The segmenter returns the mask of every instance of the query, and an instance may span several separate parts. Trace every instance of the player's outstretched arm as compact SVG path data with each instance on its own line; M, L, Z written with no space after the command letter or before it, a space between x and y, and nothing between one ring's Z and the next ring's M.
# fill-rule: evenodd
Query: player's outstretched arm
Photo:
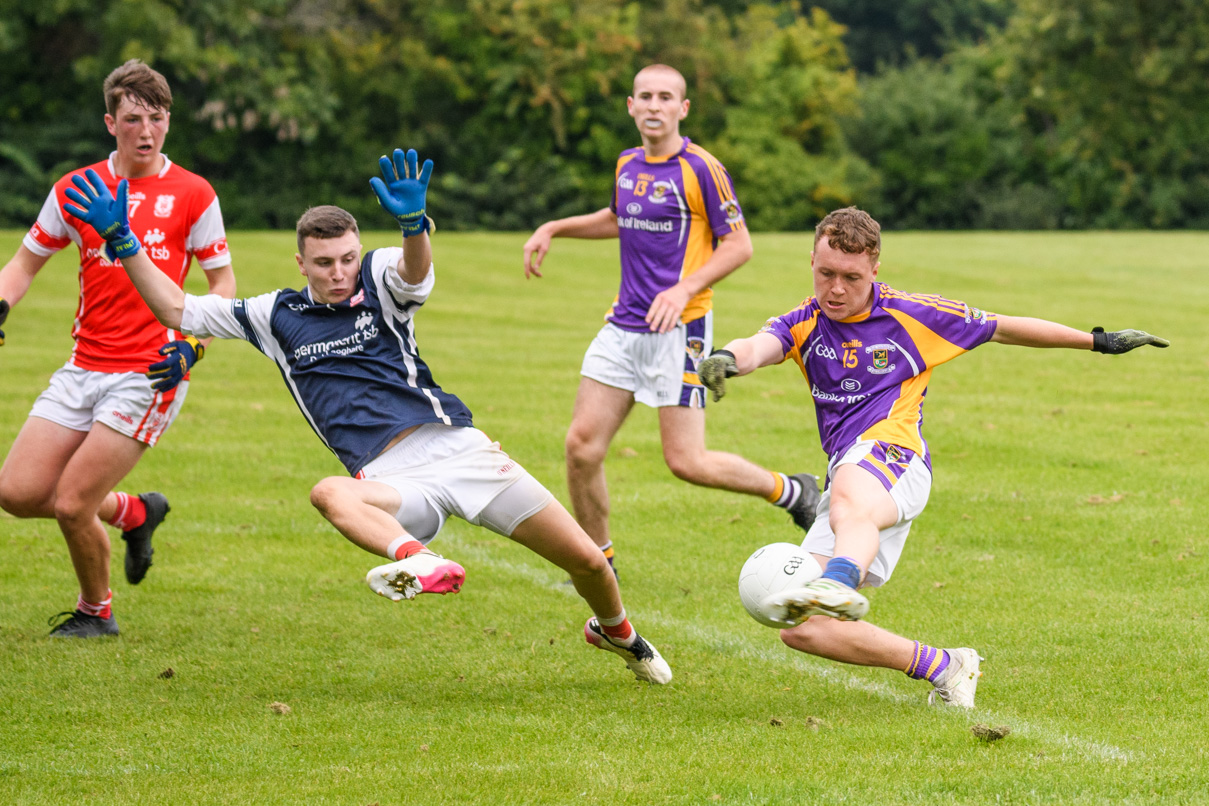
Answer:
M1059 348L1082 349L1111 354L1120 354L1145 345L1151 345L1162 348L1169 346L1168 341L1139 330L1126 330L1106 333L1102 328L1096 328L1090 333L1045 320L1027 317L1017 317L998 315L997 326L992 341L1004 344L1042 348Z
M783 357L780 340L768 333L758 333L750 337L732 341L723 348L715 351L707 358L702 360L698 367L698 374L702 383L712 392L714 402L719 401L726 393L725 382L727 378L747 374L761 367L780 362Z
M3 326L14 305L21 300L28 290L34 278L49 259L49 256L40 256L30 250L22 243L15 255L0 271L0 327ZM4 331L0 328L0 347L6 342Z
M95 171L89 168L86 172L87 181L77 174L71 178L75 187L65 190L70 202L63 205L64 212L93 227L106 241L106 251L119 260L137 290L161 324L174 329L179 329L185 301L184 292L154 265L129 227L127 200L128 183L124 178L118 185L116 197L112 195Z
M426 213L426 195L433 168L432 159L426 159L420 168L417 153L413 148L406 151L396 148L390 158L382 156L379 161L382 178L374 177L369 180L381 206L395 218L401 229L403 241L403 259L396 269L404 281L416 286L425 279L431 266L432 256L429 235L435 225Z
M378 166L382 171L382 178L373 177L369 183L383 208L399 222L399 230L403 231L403 258L395 269L405 284L416 285L422 283L433 263L433 248L428 236L435 226L426 209L428 201L428 183L433 175L433 160L425 160L422 168L415 149L395 149L390 157L378 157Z
M593 213L550 221L540 226L526 242L523 248L523 260L526 279L531 276L542 277L540 267L551 246L551 242L554 237L569 237L585 239L601 239L618 237L619 232L616 215L611 209L606 207Z

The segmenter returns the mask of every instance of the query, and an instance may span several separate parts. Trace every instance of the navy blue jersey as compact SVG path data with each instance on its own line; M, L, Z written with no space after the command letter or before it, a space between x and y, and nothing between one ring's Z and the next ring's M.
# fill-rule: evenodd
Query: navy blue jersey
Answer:
M403 251L397 247L370 251L362 260L357 290L348 301L335 304L315 303L308 290L281 290L251 298L230 300L215 296L187 296L181 330L199 337L242 338L275 361L299 408L323 442L353 475L378 456L395 436L408 427L437 422L455 426L472 426L471 412L457 397L442 390L418 353L412 317L431 293L435 280L431 269L420 285L407 285L394 269Z

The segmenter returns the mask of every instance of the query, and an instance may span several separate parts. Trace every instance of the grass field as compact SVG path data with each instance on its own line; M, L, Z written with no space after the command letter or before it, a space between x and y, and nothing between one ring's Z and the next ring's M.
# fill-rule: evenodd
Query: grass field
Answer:
M758 500L687 486L663 466L653 411L636 409L608 458L622 589L636 626L660 648L677 675L665 688L636 683L617 658L586 646L579 631L588 613L556 570L504 539L455 520L434 547L468 567L463 593L396 604L372 595L360 580L376 560L341 539L307 503L311 484L343 470L306 426L270 362L245 343L217 343L197 369L183 416L121 488L164 491L174 510L156 536L155 568L138 588L127 585L115 550L114 608L123 634L112 641L50 642L45 619L74 605L77 587L55 523L0 517L0 804L430 804L1209 803L1209 599L1206 512L1209 469L1204 234L892 234L886 237L880 278L901 289L941 293L999 313L1042 316L1077 326L1138 327L1171 338L1173 347L1116 357L989 345L936 371L924 415L936 468L932 497L890 585L872 594L872 622L938 646L973 645L987 658L974 713L927 708L927 686L895 672L839 666L792 652L743 612L734 589L740 564L759 545L796 538L786 517ZM522 279L519 234L439 234L435 240L438 289L416 322L422 352L442 385L466 400L482 427L566 502L562 452L581 356L616 288L615 243L557 241L541 281ZM809 393L792 364L737 381L709 417L709 444L788 472L824 470ZM67 358L76 286L74 253L56 256L9 319L0 359L0 447L6 450L50 373ZM808 236L761 235L754 261L717 289L717 342L750 333L809 294ZM242 296L298 284L291 234L235 233L231 240ZM970 733L975 722L1011 728L1008 738L988 744ZM12 255L22 233L0 232L0 255ZM366 246L389 244L393 235L371 233Z

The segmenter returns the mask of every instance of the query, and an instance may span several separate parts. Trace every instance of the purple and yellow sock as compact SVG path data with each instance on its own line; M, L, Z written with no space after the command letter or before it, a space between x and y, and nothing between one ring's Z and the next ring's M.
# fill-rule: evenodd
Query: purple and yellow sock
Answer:
M601 547L603 553L609 564L610 568L614 568L614 553L612 540L610 540L605 546Z
M795 502L802 492L802 485L796 480L781 472L770 471L774 481L774 491L765 499L779 507L787 508Z
M904 671L910 677L914 679L926 679L933 684L949 665L950 657L946 650L934 648L916 641L914 645L914 649L912 661Z

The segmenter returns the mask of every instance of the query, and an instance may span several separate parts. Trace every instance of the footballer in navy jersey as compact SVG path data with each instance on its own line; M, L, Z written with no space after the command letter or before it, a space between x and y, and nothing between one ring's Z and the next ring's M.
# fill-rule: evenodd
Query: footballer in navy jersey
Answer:
M789 647L841 662L898 669L934 685L928 700L972 709L983 658L972 648L940 649L898 636L864 621L869 601L856 589L889 581L913 522L924 510L931 487L931 462L922 433L922 409L932 369L987 342L1036 347L1071 348L1119 354L1147 344L1166 348L1166 341L1137 330L1089 333L1039 319L997 315L936 295L902 293L877 281L881 226L864 211L848 208L832 212L817 225L811 262L814 295L788 313L771 318L758 334L731 342L701 363L701 378L719 399L725 392L725 379L792 358L809 384L823 445L829 456L827 487L818 506L817 519L801 544L817 560L816 578L801 587L768 596L759 606L762 617L785 626L780 636Z
M433 289L435 274L430 270L422 284L408 286L395 270L403 254L400 247L369 251L362 259L355 292L349 299L336 303L317 303L309 287L299 291L285 290L234 301L203 297L186 297L181 329L198 335L245 339L277 364L295 401L324 444L333 452L354 476L402 431L426 423L472 427L472 414L459 398L441 389L420 354L415 341L413 318Z
M188 333L247 340L274 362L297 405L323 443L338 456L352 477L329 477L315 484L310 495L313 506L352 543L389 561L370 570L365 579L371 590L396 602L423 593L458 593L465 579L465 568L427 549L451 515L515 539L566 571L593 613L583 628L589 644L619 655L640 680L669 683L672 672L657 650L631 627L608 562L561 504L516 461L474 426L467 406L438 385L417 347L413 319L435 287L426 196L432 161L419 167L416 151L397 151L379 161L383 177L370 180L381 206L395 218L402 232L402 247L374 250L362 257L358 226L350 213L332 205L310 208L298 222L298 265L308 284L303 290L284 290L236 301L186 295L153 267L133 235L133 250L121 263L157 320ZM80 218L99 232L120 234L125 217L124 186L119 185L117 202L102 183L81 195Z

